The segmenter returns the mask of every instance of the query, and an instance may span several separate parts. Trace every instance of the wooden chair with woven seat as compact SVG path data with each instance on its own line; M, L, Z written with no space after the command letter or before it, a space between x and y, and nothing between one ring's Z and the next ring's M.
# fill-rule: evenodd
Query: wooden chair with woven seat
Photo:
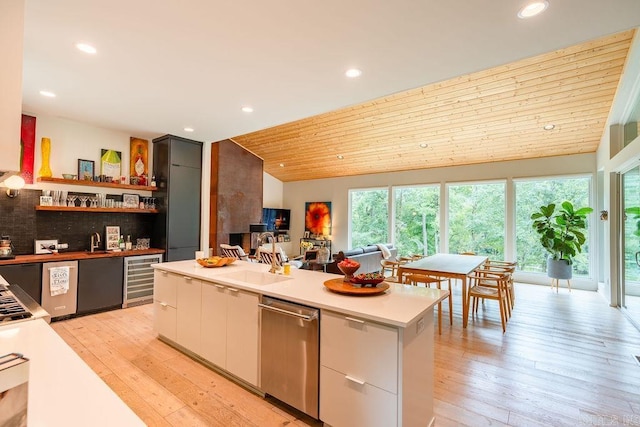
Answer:
M453 309L451 283L450 279L421 274L407 274L403 276L404 283L416 286L422 283L427 287L431 287L430 284L435 284L440 291L442 282L447 281L448 283L448 289L449 293L447 297L449 305L449 315L450 325L453 325ZM438 304L438 331L440 335L442 332L442 304L441 300Z
M380 261L381 269L380 273L385 277L385 281L400 283L403 283L398 276L398 267L404 263L400 261L388 260L384 259Z
M517 262L491 260L487 260L484 266L490 269L499 271L501 270L509 274L508 287L508 296L511 309L513 309L515 304L515 289L513 281L513 274L517 266Z
M479 299L489 299L498 301L502 326L503 333L506 333L506 324L508 319L509 303L507 299L507 292L508 273L481 271L476 271L470 276L471 280L471 286L467 294L467 305L469 308L467 311L467 317L469 312L477 313Z
M237 245L220 244L220 248L223 256L237 259L241 260L248 261L249 259L248 255L246 254L241 246Z

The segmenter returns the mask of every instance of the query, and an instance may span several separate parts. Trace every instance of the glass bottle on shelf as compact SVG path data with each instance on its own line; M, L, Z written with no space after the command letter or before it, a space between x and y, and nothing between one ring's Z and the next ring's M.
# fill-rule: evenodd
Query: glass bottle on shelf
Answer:
M131 235L127 235L127 238L125 244L125 249L128 250L132 250L132 242L130 236Z
M118 242L120 250L124 250L125 248L125 243L123 238L123 234L122 236L121 234Z

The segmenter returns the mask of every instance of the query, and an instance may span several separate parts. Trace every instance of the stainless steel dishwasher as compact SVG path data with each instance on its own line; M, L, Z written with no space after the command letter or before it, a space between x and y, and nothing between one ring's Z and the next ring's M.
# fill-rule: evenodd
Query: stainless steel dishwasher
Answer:
M301 411L317 419L318 415L319 373L319 309L263 296L260 304L261 322L261 388L264 392Z

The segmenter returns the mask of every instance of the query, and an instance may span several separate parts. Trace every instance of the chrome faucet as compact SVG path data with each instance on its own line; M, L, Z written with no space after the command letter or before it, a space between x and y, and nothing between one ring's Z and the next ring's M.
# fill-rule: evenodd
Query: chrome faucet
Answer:
M271 237L272 245L271 267L269 271L271 273L277 273L279 265L278 264L276 254L276 240L273 233L269 232L264 232L259 235L258 239L263 242L263 236Z
M101 238L99 233L96 232L91 234L91 248L90 250L93 254L94 250L94 249L98 249L100 245L101 241Z

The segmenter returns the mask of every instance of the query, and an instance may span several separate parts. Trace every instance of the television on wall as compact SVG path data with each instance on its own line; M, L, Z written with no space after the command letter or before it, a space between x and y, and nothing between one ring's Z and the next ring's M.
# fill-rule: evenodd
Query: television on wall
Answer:
M262 223L267 224L267 231L278 231L289 230L290 220L290 209L263 208Z

